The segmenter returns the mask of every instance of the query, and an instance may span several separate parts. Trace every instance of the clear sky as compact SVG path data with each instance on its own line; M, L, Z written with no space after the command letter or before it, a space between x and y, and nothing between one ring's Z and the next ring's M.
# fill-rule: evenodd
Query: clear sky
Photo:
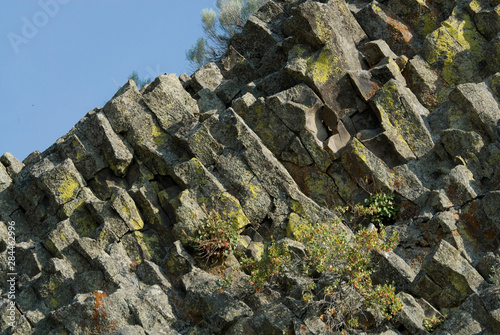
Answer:
M126 81L133 70L137 71L140 77L155 77L164 73L191 73L184 53L202 33L200 16L203 8L215 8L215 0L9 0L0 0L0 155L8 151L21 160L35 150L44 151L60 137L65 134L89 111L96 107L102 107Z

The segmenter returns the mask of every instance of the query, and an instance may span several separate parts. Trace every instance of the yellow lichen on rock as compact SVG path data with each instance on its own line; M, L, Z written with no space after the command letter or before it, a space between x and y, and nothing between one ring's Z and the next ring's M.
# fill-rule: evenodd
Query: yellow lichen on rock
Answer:
M125 222L131 230L139 230L144 227L144 223L134 202L130 196L127 191L122 191L113 196L112 202L112 206L119 215Z
M70 172L65 172L61 177L56 196L60 201L60 203L66 203L74 199L77 195L80 188L80 183L78 179Z
M220 195L219 201L221 202L224 209L221 214L222 218L228 220L235 228L240 229L250 224L247 217L244 213L238 200L228 193L226 191Z
M334 73L339 76L343 74L343 70L339 66L339 59L335 56L333 52L327 48L323 48L323 49L312 55L307 61L307 73L312 77L313 81L322 84L326 83Z
M441 27L429 34L426 41L427 45L424 45L424 54L427 61L438 70L452 88L459 84L472 81L476 81L478 75L479 65L484 59L484 52L487 41L477 30L474 23L469 15L462 11L455 10L452 15L447 20L442 22Z
M160 146L165 142L166 133L158 126L154 124L153 126L152 124L151 134L153 142L157 145Z

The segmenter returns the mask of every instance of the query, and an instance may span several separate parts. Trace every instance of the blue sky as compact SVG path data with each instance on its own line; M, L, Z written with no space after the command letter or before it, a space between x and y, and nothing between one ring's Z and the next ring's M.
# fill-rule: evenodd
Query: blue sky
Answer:
M185 51L202 35L200 15L203 8L215 8L215 0L0 0L0 155L8 151L21 160L34 150L43 151L65 134L89 111L96 107L102 107L126 81L131 71L136 70L140 77L154 77L164 73L190 73Z

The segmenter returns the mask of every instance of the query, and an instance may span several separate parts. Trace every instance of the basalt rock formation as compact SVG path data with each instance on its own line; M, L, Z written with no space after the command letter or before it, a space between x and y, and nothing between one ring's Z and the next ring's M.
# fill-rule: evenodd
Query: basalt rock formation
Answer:
M2 334L324 334L327 330L318 315L304 312L299 298L272 286L258 293L243 279L233 288L219 293L220 274L204 267L188 247L189 237L195 235L205 215L202 204L240 227L240 247L249 255L257 258L271 235L276 239L293 236L293 230L303 219L313 224L333 219L335 206L359 203L375 192L394 193L400 210L396 221L388 230L398 230L402 240L393 252L376 254L378 267L373 276L377 282L393 281L404 307L390 322L374 318L359 333L388 334L427 334L423 319L446 313L446 320L435 332L439 334L500 334L500 288L488 282L498 254L500 226L500 3L495 0L389 0L385 1L341 0L271 0L247 21L242 33L233 37L221 61L201 67L192 75L163 74L139 91L133 80L126 83L104 107L92 110L64 136L42 153L36 151L22 162L6 152L0 159L0 281L4 283L0 305ZM9 234L15 226L15 267L9 264ZM15 271L15 301L8 298L11 273ZM232 256L226 266L238 267L238 259ZM15 327L8 326L14 314Z

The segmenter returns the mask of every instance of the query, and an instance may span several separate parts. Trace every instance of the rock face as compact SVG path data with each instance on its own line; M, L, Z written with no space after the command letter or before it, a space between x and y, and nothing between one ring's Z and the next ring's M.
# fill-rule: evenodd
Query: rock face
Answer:
M371 325L371 334L425 334L424 319L449 312L438 332L445 334L499 333L500 327L498 288L489 283L489 266L499 252L500 214L500 30L499 5L491 0L421 2L416 0L363 1L271 0L248 20L241 34L234 35L220 61L203 66L191 76L164 74L140 91L132 80L125 84L104 107L92 110L65 135L43 153L35 152L21 162L7 152L0 159L0 279L5 284L15 271L15 306L5 293L0 300L1 334L322 334L328 330L317 315L304 312L295 292L270 288L256 294L242 273L235 288L219 291L220 274L207 269L189 246L189 237L195 236L209 208L240 231L239 252L259 258L265 243L288 236L303 219L313 224L332 220L335 206L358 203L379 191L394 193L400 210L395 224L387 229L399 231L401 240L394 252L376 255L379 267L373 275L376 282L394 281L404 306L398 317ZM15 267L9 269L8 236L14 225L16 238ZM232 257L226 261L237 269L239 259Z

